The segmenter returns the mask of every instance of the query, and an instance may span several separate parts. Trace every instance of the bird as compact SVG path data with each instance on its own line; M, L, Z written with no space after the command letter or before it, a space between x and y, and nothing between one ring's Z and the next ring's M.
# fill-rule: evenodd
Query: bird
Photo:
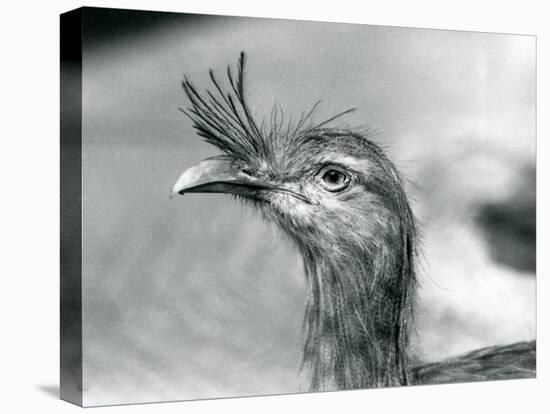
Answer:
M300 369L306 373L309 391L339 390L534 377L536 372L536 340L485 348L461 356L434 363L413 366L409 353L411 328L414 322L414 306L418 284L419 230L405 190L404 178L382 148L373 141L368 131L334 126L337 120L356 109L348 109L320 122L313 122L313 115L320 101L294 121L286 119L282 110L276 106L268 117L258 123L247 101L245 91L246 54L241 51L236 70L228 65L225 82L220 82L214 71L209 69L211 88L200 92L185 74L181 84L190 106L180 109L190 120L197 134L220 151L219 155L206 159L184 171L172 186L171 197L191 193L227 193L260 212L263 219L279 228L301 254L308 292L303 320L303 347Z

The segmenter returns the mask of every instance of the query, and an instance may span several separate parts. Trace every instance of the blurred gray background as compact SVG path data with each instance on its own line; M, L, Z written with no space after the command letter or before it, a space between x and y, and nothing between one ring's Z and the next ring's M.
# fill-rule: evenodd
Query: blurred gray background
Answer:
M423 233L421 279L412 352L418 361L433 361L484 346L535 338L535 41L533 37L345 24L88 9L85 14L83 72L83 223L84 229L83 284L84 404L93 405L299 392L300 330L305 299L303 272L297 252L248 208L223 195L188 195L171 200L167 195L181 171L217 151L196 137L188 119L177 109L188 105L179 83L186 72L200 89L208 86L208 68L214 69L222 79L228 63L235 65L241 49L248 54L246 89L251 106L260 118L277 102L290 114L298 115L322 98L319 120L351 107L359 108L340 122L350 126L369 126L381 132L375 137L409 180L408 190Z

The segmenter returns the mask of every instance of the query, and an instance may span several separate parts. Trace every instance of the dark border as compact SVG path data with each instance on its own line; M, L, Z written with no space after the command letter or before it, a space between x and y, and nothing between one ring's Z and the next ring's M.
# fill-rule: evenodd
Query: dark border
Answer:
M61 209L60 220L60 353L60 399L82 406L82 227L82 63L82 8L62 14L60 18L60 139L60 205Z

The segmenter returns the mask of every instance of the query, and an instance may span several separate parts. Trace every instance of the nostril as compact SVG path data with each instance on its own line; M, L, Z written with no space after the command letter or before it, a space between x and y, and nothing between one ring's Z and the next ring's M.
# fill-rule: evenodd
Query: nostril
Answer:
M252 176L252 171L250 169L246 168L242 169L241 168L241 172L245 174L250 176L251 174Z

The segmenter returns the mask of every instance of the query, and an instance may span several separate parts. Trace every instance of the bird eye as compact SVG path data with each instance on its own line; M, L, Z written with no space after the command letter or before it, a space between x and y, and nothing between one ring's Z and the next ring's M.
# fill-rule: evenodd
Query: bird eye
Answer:
M333 192L337 192L342 190L348 186L350 179L345 173L338 169L331 167L323 172L321 177L322 179L322 183L326 190Z

